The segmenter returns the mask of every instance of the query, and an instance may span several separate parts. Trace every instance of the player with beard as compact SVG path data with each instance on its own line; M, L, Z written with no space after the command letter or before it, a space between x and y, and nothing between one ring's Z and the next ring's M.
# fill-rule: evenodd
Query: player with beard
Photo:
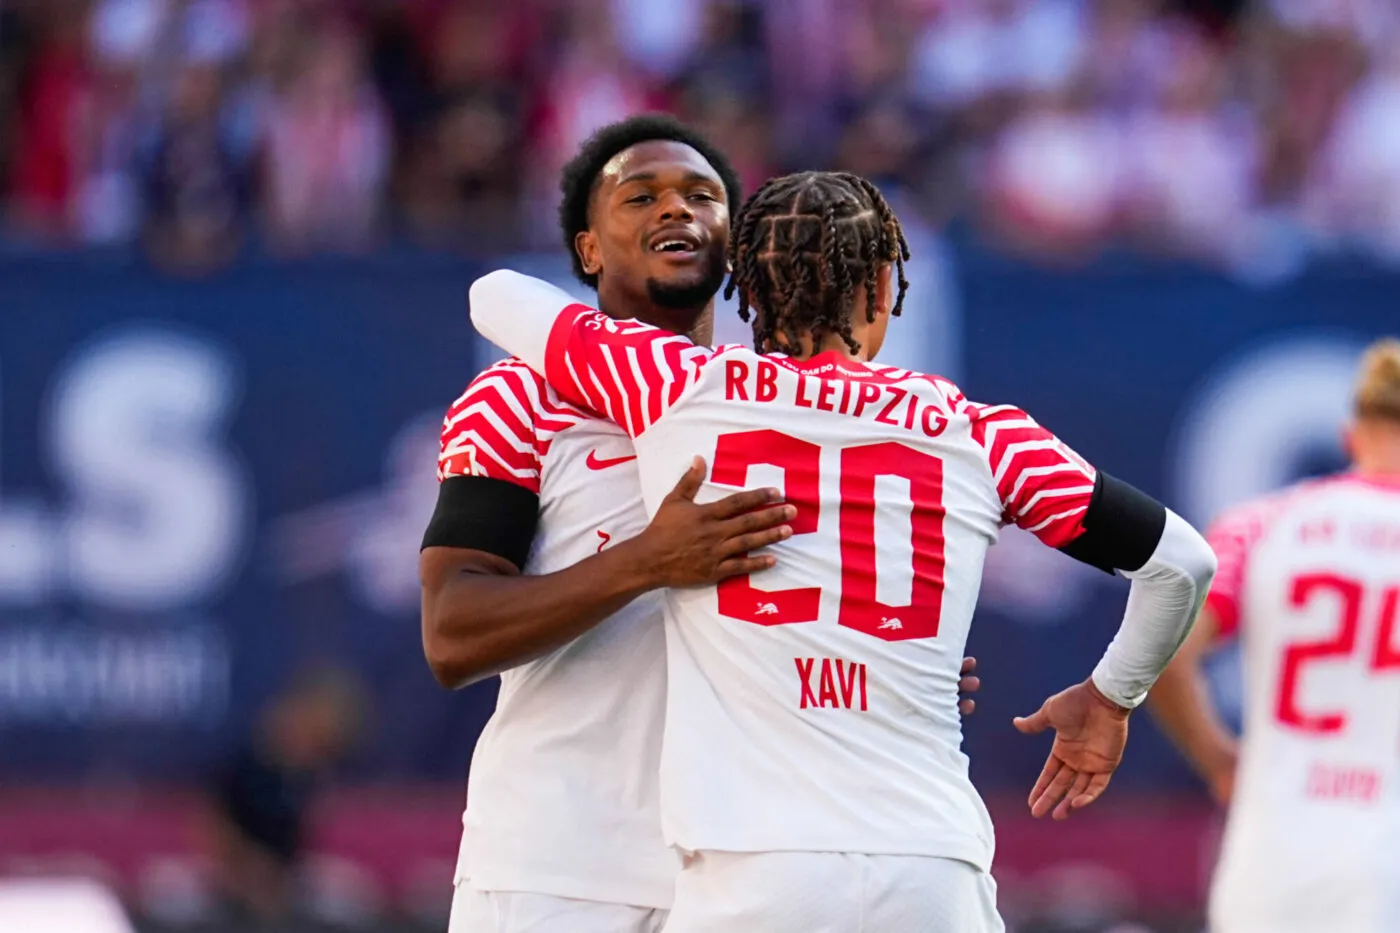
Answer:
M1205 596L1216 562L1204 540L1160 503L1097 470L1017 406L974 404L946 379L875 363L890 318L901 310L909 252L898 220L874 184L848 173L807 172L770 180L736 216L730 252L741 313L754 312L754 348L709 348L638 321L610 319L545 283L508 271L493 272L471 286L471 317L479 332L545 376L561 397L624 426L634 443L643 500L655 512L678 475L692 475L699 452L713 465L699 501L725 496L755 480L782 477L786 502L798 508L774 570L663 594L669 681L660 779L665 837L689 856L679 876L667 933L878 931L899 933L996 933L1004 928L996 912L991 821L971 780L956 708L959 664L976 606L986 549L1012 523L1074 558L1133 580L1122 625L1089 679L1060 692L1016 726L1031 735L1053 728L1056 740L1029 800L1033 815L1066 818L1102 795L1124 751L1129 717L1174 653Z
M452 689L500 673L499 703L474 752L450 929L454 933L627 933L661 929L680 863L662 839L657 792L666 680L659 588L702 584L771 567L773 558L747 553L786 536L792 510L762 488L701 506L692 502L704 470L684 475L648 524L630 440L622 430L565 402L517 359L487 368L449 410L442 434L440 499L421 550L424 649L437 680ZM635 317L704 345L711 341L713 301L725 275L730 205L739 203L739 181L723 156L696 133L668 118L644 115L605 128L586 143L564 172L561 224L578 279L596 289L600 307L615 318ZM968 661L961 688L977 689Z

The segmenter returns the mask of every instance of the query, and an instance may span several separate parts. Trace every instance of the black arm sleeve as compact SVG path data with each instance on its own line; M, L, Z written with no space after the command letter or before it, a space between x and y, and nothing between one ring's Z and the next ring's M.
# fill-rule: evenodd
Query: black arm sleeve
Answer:
M1156 549L1166 524L1166 506L1128 484L1099 471L1090 505L1084 519L1084 533L1060 550L1076 559L1111 574L1116 570L1136 571L1146 564Z
M485 551L510 561L519 569L524 567L538 524L538 495L512 482L481 476L451 476L441 482L436 507L423 537L422 548L441 546Z

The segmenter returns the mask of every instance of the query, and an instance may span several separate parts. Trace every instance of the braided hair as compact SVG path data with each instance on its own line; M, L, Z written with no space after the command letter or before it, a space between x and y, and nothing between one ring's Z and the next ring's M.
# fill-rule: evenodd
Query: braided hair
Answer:
M781 348L776 339L780 331L788 348L798 347L800 333L809 333L815 347L829 334L839 334L853 353L861 347L852 335L852 316L858 289L865 289L867 321L874 322L877 308L877 270L889 261L896 264L898 291L892 314L899 315L907 286L903 265L910 255L904 233L895 215L875 185L863 177L843 172L806 172L774 178L762 185L744 204L734 219L728 253L732 271L725 293L726 300L738 292L740 318L749 322L752 307L755 348L760 354Z

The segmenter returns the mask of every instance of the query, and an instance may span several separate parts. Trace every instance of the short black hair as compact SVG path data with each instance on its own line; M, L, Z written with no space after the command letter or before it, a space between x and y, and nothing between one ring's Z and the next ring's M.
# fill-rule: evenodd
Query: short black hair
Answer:
M818 345L827 334L839 334L854 353L860 346L853 338L852 315L858 289L866 293L866 317L873 322L876 314L876 274L882 264L895 265L898 291L892 313L899 316L907 288L903 264L910 254L901 225L877 187L866 178L845 172L803 172L767 180L734 216L728 254L732 270L724 297L739 293L739 316L747 322L753 309L754 347L760 353L786 349L776 338L781 334L789 348L798 346L800 333L806 331Z
M575 276L588 287L597 289L597 276L584 271L575 243L578 234L588 229L590 202L603 167L617 154L639 143L655 141L673 141L689 146L700 154L717 173L724 186L730 212L736 211L742 202L742 190L737 174L724 154L700 133L668 114L648 113L634 116L602 127L590 137L563 169L561 183L562 198L559 210L560 226Z

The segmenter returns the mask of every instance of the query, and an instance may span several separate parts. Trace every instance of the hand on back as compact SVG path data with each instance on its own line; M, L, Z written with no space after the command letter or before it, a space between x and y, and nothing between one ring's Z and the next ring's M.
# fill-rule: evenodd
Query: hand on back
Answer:
M794 506L781 504L781 493L774 488L743 491L702 506L693 502L707 472L704 461L697 457L659 508L647 529L638 538L654 563L661 585L672 587L698 586L716 583L728 577L760 571L772 567L777 560L771 555L752 556L750 552L786 539L792 533L787 523L797 514ZM977 702L972 697L982 686L976 674L976 658L966 657L960 668L958 709L964 717L973 714Z
M698 457L663 501L649 525L636 540L643 545L652 571L661 587L685 587L709 585L733 576L757 572L774 566L775 558L770 555L753 555L749 553L791 537L791 528L786 523L796 515L796 508L782 503L780 491L771 488L743 491L704 505L693 502L707 474L705 461Z

